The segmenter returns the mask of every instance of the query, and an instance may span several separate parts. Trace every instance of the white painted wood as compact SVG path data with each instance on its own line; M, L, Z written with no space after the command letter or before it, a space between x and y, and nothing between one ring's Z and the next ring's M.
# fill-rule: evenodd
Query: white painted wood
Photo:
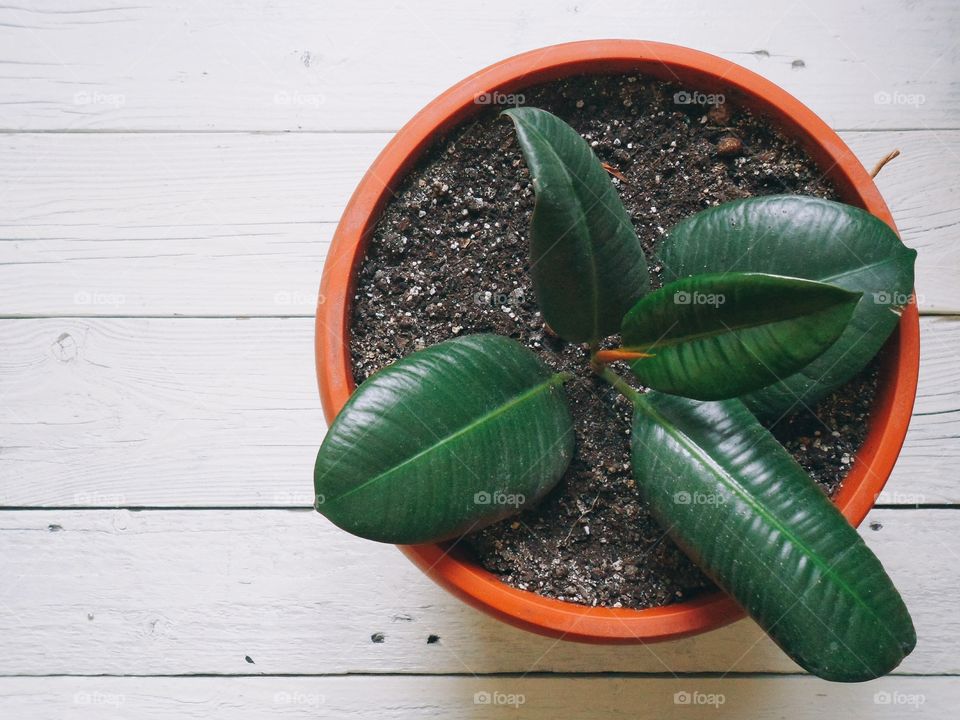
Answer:
M300 319L207 320L191 319L89 321L81 320L1 321L0 385L3 449L0 458L0 502L6 505L192 505L204 497L216 505L311 505L312 465L325 428L315 385L312 320Z
M27 135L0 136L3 158L0 170L0 313L7 316L68 315L218 315L313 315L322 262L335 225L352 189L390 135L382 134L317 135L313 134ZM960 163L960 131L850 132L842 134L864 164L870 167L894 147L904 153L882 171L878 182L901 228L905 242L919 250L917 284L923 311L960 311L960 286L956 281L960 203L956 169Z
M417 718L488 720L506 717L578 720L656 718L750 718L754 720L818 720L841 715L848 720L951 718L960 699L960 685L955 678L907 677L886 678L865 684L828 683L807 677L649 678L557 677L366 677L256 678L0 678L0 713L9 718L86 720L125 717L146 720L174 717L186 720L242 720L267 717L390 720Z
M80 240L165 239L170 227L293 224L337 221L353 189L378 152L392 136L383 133L315 134L207 134L201 133L175 134L48 134L18 133L0 136L4 161L0 176L5 199L2 226L21 230L14 238Z
M868 7L825 0L758 2L729 0L721 7L691 0L663 3L616 3L588 0L575 3L494 1L467 5L436 0L397 3L388 1L304 3L293 0L233 2L229 8L183 1L129 4L121 0L63 0L4 7L1 13L3 74L0 80L0 128L23 130L395 130L424 104L453 83L495 61L526 50L575 39L631 36L682 44L724 56L770 78L803 100L836 128L957 127L960 100L952 87L960 62L954 43L959 9L953 0L931 0L904 5L896 0L879 0Z
M76 319L0 320L0 503L4 506L308 506L312 501L312 465L325 428L315 383L312 320L304 318L274 319ZM922 375L915 417L897 467L880 501L893 504L960 503L955 467L960 460L960 405L956 389L960 383L960 320L948 317L927 317L922 320L923 354Z
M921 356L918 392L911 424L898 462L878 502L895 504L960 503L960 486L956 469L960 460L960 411L960 316L921 317Z
M960 133L931 131L915 133L843 133L842 136L866 168L870 169L891 150L900 149L902 154L883 168L876 178L876 182L894 217L904 242L919 251L916 266L916 284L918 305L922 313L960 313L960 284L956 281L960 260L960 245L957 241L960 217Z
M357 673L634 672L666 674L690 672L798 672L797 668L750 620L682 641L635 647L602 647L543 639L484 616L436 587L394 548L349 536L310 510L187 511L0 511L0 564L4 580L0 610L0 675L21 674ZM956 538L960 530L960 512L953 510L890 510L874 510L861 531L898 585L914 618L920 643L896 672L910 674L959 673L960 624L955 611L960 584ZM372 642L373 633L383 633L383 642ZM429 645L431 633L441 639Z

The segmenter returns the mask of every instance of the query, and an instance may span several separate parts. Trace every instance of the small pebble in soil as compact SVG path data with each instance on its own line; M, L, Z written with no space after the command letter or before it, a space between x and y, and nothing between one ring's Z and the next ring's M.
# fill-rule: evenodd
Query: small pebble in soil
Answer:
M737 137L728 135L720 138L717 143L717 154L722 157L728 157L737 156L741 154L743 150L743 142Z

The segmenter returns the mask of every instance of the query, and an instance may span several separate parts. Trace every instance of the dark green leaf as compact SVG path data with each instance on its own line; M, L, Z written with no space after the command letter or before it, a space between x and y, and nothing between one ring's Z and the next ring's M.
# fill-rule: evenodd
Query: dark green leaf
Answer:
M531 174L536 195L536 203L531 224L531 270L535 291L545 319L558 334L569 341L593 343L616 332L623 314L649 289L649 275L643 251L630 219L610 178L586 143L575 130L554 115L536 108L522 107L504 111L514 123L519 141Z
M732 595L788 655L805 669L821 677L838 681L865 681L890 672L913 649L916 638L910 615L879 561L824 494L739 399L707 403L651 392L637 402L632 439L633 468L638 484L655 517L677 543L719 586Z
M493 335L473 335L444 342L413 354L376 373L360 385L330 427L318 454L314 473L318 510L339 526L364 538L401 544L428 542L456 536L496 521L539 499L560 479L573 454L574 432L561 384L568 376L554 374L530 351L513 340Z
M659 249L665 281L706 272L764 272L831 283L863 295L844 333L831 348L796 374L742 398L757 415L773 420L804 405L810 406L847 381L869 362L895 327L912 291L915 251L904 246L893 231L881 220L855 207L816 198L796 196L772 196L731 202L702 212L676 225Z
M730 398L769 384L796 372L830 347L842 333L858 301L859 295L825 283L756 273L726 273L695 276L678 280L641 299L624 318L621 333L624 348L654 355L631 363L633 371L645 385L662 391L703 400Z

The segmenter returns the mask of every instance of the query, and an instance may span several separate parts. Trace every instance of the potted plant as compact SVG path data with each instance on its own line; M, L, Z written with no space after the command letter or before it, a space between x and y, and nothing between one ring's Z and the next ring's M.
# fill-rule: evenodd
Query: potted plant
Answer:
M777 499L809 509L812 524L823 523L870 568L879 568L843 522L739 400L716 400L753 392L746 400L756 413L779 402L759 388L831 354L867 310L877 318L878 305L836 287L837 274L864 275L836 265L822 226L798 237L795 229L811 218L839 223L845 240L876 252L899 269L895 285L868 286L899 295L912 286L912 258L889 229L866 213L837 203L794 197L747 200L700 213L673 228L663 249L666 288L648 293L645 262L607 175L576 133L550 115L528 108L510 111L538 192L531 237L536 292L550 326L568 341L589 343L592 368L634 402L634 468L640 490L666 523L677 513L688 518L675 534L680 544L755 615L802 665L833 679L864 679L889 670L912 645L912 628L893 587L877 588L882 607L852 612L849 643L864 640L863 616L895 623L897 630L864 667L855 667L859 653L844 655L844 642L811 638L809 621L778 625L769 619L776 595L734 572L751 556L696 535L708 526L714 534L739 515L730 508L761 510ZM435 478L454 472L455 453L427 474L417 463L438 460L425 446L412 451L399 432L425 417L445 423L457 443L535 407L506 433L502 427L484 443L465 445L468 460L459 473L500 467L507 477L503 488L473 489L518 497L517 506L538 498L557 480L572 452L561 397L565 375L549 372L508 340L474 335L421 351L373 377L334 424L317 461L321 510L362 535L404 543L440 539L463 532L473 521L492 521L510 509L510 502L466 504ZM478 93L511 93L536 82L583 72L637 71L660 77L668 74L710 92L722 89L798 138L831 177L842 199L890 220L869 178L835 136L793 99L743 69L692 51L649 43L607 41L563 46L507 62L475 76L438 99L401 132L364 179L345 214L327 262L318 317L318 368L325 408L332 418L354 388L345 340L349 302L365 243L389 194L434 137L475 112ZM621 642L672 637L713 627L740 615L735 604L718 594L649 610L581 607L511 588L446 547L420 544L404 550L461 597L513 623L574 639ZM887 346L879 396L866 441L834 502L851 522L860 522L890 471L906 428L916 380L916 308L901 304L878 309L896 318L868 342L853 342L841 355L859 346L868 360L899 318L899 332ZM748 476L791 475L794 490L769 496L728 467L734 496L718 490L716 469L726 467L716 454L735 440L703 436L720 428L751 436L765 459L780 469ZM776 260L773 267L734 267L718 248L735 251L739 237L762 237L779 222L775 235L817 244L823 267L797 267L801 255L760 249L751 261ZM787 554L801 546L813 554L796 560L837 579L815 534L797 545L795 532ZM685 475L691 487L677 491L715 497L715 504L690 509L660 479ZM626 359L643 384L670 393L641 395L605 364ZM385 478L411 483L407 505L390 492L372 492ZM665 451L677 437L696 438L700 451ZM625 344L620 350L601 349L601 339L621 329ZM575 167L590 182L564 180L563 168ZM703 229L723 234L723 243L704 245ZM374 433L358 455L355 440L373 427ZM756 330L766 341L757 346L745 338ZM793 264L794 272L777 271L776 262ZM582 213L570 216L579 190ZM763 565L765 546L751 543ZM789 392L820 392L807 384ZM862 610L863 597L844 596ZM526 477L510 463L523 459ZM676 327L688 334L664 339ZM640 452L643 442L661 451ZM833 589L848 587L848 574ZM393 433L375 429L392 422ZM571 219L581 230L570 236ZM362 511L350 506L362 497ZM789 335L769 334L790 327Z

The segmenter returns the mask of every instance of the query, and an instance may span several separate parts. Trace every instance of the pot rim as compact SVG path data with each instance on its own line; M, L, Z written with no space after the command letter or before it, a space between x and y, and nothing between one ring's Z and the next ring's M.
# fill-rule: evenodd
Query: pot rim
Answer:
M391 193L434 140L486 106L477 99L495 92L511 94L537 84L576 74L634 72L708 91L722 91L798 142L836 188L842 200L870 211L897 231L892 216L870 176L846 144L817 115L777 85L731 61L677 45L637 40L588 40L544 47L505 59L465 78L425 106L392 138L363 177L344 210L325 260L317 307L315 345L317 376L325 417L331 423L354 389L349 347L350 300L369 238ZM401 550L432 579L471 605L510 624L548 636L593 643L638 643L678 638L720 627L745 615L729 596L718 591L672 605L642 610L590 607L544 597L509 586L457 552L455 543L401 546ZM881 351L881 375L867 436L833 501L853 525L859 525L876 500L897 460L910 420L916 392L919 363L919 316L915 302L906 306L898 326Z

